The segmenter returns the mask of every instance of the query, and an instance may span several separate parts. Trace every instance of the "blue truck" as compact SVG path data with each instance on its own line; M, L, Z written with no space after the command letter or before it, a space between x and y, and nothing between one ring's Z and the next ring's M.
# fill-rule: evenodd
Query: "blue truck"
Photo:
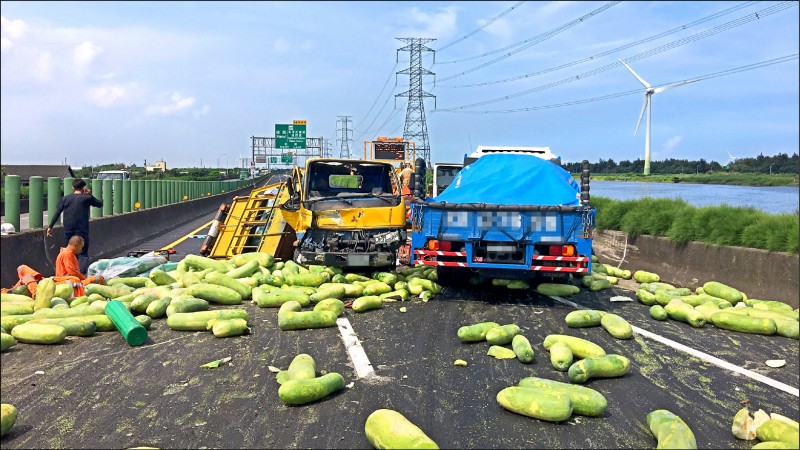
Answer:
M411 241L411 264L436 266L439 283L443 285L462 283L475 274L489 278L526 279L545 277L566 279L571 273L591 273L592 236L595 225L595 210L589 203L589 176L588 161L584 161L580 185L568 172L552 161L528 154L487 154L464 166L450 185L439 196L422 201L418 195L411 207L412 234Z

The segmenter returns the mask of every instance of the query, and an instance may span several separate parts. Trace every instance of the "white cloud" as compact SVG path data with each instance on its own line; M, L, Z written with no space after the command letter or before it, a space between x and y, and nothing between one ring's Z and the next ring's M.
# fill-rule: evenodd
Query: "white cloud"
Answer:
M437 12L430 14L422 11L417 7L411 8L410 16L411 20L420 24L426 28L414 32L421 37L442 39L453 35L456 28L457 11L455 7L450 7L440 8Z
M510 24L504 19L499 19L482 30L489 34L498 38L502 41L510 41L513 36L513 31ZM484 26L488 20L482 19L478 21L478 26Z
M183 97L179 92L174 92L171 97L171 103L166 105L151 105L145 108L145 114L152 115L166 115L178 112L190 107L194 104L195 100L193 97Z
M21 20L8 20L5 16L0 16L0 50L4 51L12 48L15 40L22 36L26 28L26 24Z
M102 48L89 41L85 41L74 48L73 55L73 61L76 67L81 70L90 64L94 60L96 56L102 52Z
M39 57L35 65L33 76L40 81L50 81L52 77L53 63L53 59L52 55L48 52L43 52Z
M119 85L104 85L91 88L89 91L89 98L92 103L103 108L107 108L118 105L126 97L127 91L126 87Z
M210 109L211 109L209 105L204 105L203 107L194 111L193 114L196 117L202 116L208 114L209 111L210 113Z
M4 36L9 38L13 40L17 39L22 36L26 28L26 24L21 20L9 20L5 17L3 15L0 19L0 31Z
M556 14L565 8L571 5L576 2L570 1L555 1L546 3L536 14L540 19L547 19Z
M670 138L666 141L663 147L665 153L668 153L675 149L680 143L683 139L683 136L679 135Z

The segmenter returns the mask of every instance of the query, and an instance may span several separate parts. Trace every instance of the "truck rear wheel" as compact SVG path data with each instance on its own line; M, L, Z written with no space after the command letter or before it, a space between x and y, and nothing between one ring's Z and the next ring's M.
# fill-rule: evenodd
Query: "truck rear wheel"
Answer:
M437 283L443 286L456 286L460 285L462 286L467 285L470 275L470 271L468 268L458 267L441 267L437 267Z

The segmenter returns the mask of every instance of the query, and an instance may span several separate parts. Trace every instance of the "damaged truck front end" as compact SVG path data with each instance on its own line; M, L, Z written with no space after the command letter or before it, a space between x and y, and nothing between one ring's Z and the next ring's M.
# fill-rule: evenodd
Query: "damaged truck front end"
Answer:
M376 267L391 266L396 265L397 251L401 244L406 241L405 230L391 229L375 229L343 230L311 228L300 240L296 257L297 262L303 264L318 264L343 267Z
M282 213L287 222L291 224L297 235L294 259L299 263L355 268L387 267L396 265L398 248L406 242L406 226L405 207L399 188L399 181L391 164L369 161L337 159L314 159L308 161L305 169L295 168L292 181L293 191L292 198L281 206Z

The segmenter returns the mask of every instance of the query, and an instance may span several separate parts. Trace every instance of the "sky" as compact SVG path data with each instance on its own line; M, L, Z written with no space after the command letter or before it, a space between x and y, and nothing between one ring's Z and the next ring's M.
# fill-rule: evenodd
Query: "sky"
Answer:
M646 117L634 136L646 89L618 60L625 60L638 75L654 87L689 80L699 80L652 95L651 159L703 159L725 163L731 159L798 152L799 132L798 55L800 19L797 2L251 2L2 2L0 93L0 161L4 164L67 164L81 166L117 163L142 165L164 159L169 167L240 167L251 154L251 136L274 137L275 125L306 119L308 136L329 139L332 156L340 156L341 116L350 116L353 156L363 157L364 142L383 137L403 137L408 98L394 96L409 89L409 59L398 38L430 38L421 65L434 74L423 76L424 104L432 162L454 162L480 145L547 146L564 161L631 160L644 157Z

